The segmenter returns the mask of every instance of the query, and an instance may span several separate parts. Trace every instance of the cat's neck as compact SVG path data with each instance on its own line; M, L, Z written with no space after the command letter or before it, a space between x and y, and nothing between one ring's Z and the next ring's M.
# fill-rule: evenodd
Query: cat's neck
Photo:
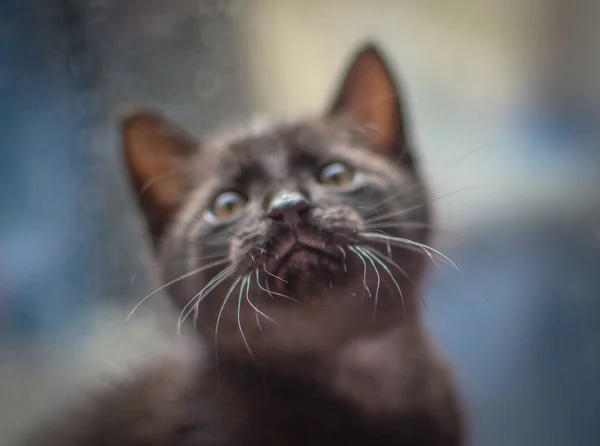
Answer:
M371 338L360 338L349 342L336 351L320 354L314 353L279 359L268 364L228 359L214 364L205 383L218 391L224 414L232 419L239 420L241 431L254 440L247 444L280 444L275 440L271 443L263 437L265 432L285 436L286 444L394 444L422 427L431 431L418 434L433 441L418 444L440 444L437 439L444 434L435 430L442 420L423 421L419 416L430 417L434 406L447 404L446 387L439 366L431 366L428 362L433 361L428 340L417 327L402 326ZM410 399L401 398L408 391L418 388L423 390ZM292 428L290 422L299 430L291 443L287 431ZM417 427L411 425L413 416L417 416ZM454 407L443 408L454 416ZM385 437L387 442L380 442Z
M419 324L404 324L384 331L374 332L369 335L348 339L336 345L321 343L320 349L315 343L310 346L315 348L297 349L288 349L283 353L267 356L265 352L251 356L243 354L214 358L211 374L227 388L234 388L237 394L251 397L258 393L270 394L264 383L275 383L297 386L318 388L336 398L340 397L358 401L372 407L373 415L391 410L389 396L402 390L395 388L397 374L405 369L412 374L411 358L420 356L431 347ZM279 399L281 394L275 392L270 397Z

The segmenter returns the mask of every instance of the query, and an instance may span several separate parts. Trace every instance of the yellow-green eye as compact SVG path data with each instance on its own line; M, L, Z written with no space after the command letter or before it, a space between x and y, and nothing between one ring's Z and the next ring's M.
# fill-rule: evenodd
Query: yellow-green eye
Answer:
M245 208L247 204L247 200L241 195L235 192L223 192L215 198L212 209L212 213L217 220L222 221L229 221L237 217Z
M319 178L320 183L331 186L342 187L351 184L354 178L354 172L350 167L340 162L335 162L326 166L320 171Z

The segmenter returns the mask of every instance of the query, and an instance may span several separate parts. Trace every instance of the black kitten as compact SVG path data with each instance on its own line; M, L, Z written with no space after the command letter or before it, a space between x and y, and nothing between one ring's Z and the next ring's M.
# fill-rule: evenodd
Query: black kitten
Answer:
M463 441L461 414L450 372L426 335L420 317L420 284L427 263L439 253L428 246L430 222L429 200L409 143L395 82L380 53L370 45L358 53L328 114L318 119L278 124L226 139L199 144L160 117L146 112L128 118L123 125L124 147L131 178L165 267L164 278L175 304L181 308L181 321L195 323L211 351L206 362L196 369L175 364L149 371L147 375L101 396L98 402L41 436L37 444L71 446L339 445L460 445Z

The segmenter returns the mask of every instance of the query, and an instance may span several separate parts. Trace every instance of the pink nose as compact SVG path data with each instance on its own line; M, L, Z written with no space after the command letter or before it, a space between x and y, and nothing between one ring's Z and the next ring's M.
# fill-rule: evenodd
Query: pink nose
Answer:
M269 216L272 220L284 223L290 225L296 225L306 220L310 212L311 205L303 195L297 192L279 192L273 199L269 208Z

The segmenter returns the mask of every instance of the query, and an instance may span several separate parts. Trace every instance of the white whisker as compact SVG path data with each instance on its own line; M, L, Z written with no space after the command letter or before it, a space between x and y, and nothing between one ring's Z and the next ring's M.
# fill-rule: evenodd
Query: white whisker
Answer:
M282 297L297 303L301 305L301 302L288 296L284 294L273 291L268 287L268 282L267 284L267 288L263 287L260 283L259 279L259 275L260 271L256 269L257 276L256 281L257 285L264 291L265 291L272 299L274 295Z
M198 307L203 298L207 295L232 274L235 270L235 266L231 265L220 272L212 278L202 290L198 293L185 305L180 314L178 325L178 330L179 334L183 324L192 311L196 311L196 316Z
M245 277L240 288L239 297L238 297L237 320L238 326L244 343L252 359L256 361L256 359L252 351L245 335L243 331L241 320L241 305L244 287L249 286L250 278L250 274L245 276Z
M269 275L285 283L289 283L286 280L272 273L267 270L265 265L263 265L263 270Z
M219 254L207 256L193 256L186 258L179 258L165 262L161 263L156 263L149 266L154 267L162 267L175 264L184 263L192 261L196 261L198 262L216 259L223 260L227 260L227 255Z
M420 228L432 229L432 230L445 232L462 237L470 243L473 243L487 251L494 259L496 261L510 274L512 278L516 280L517 278L515 273L498 254L496 251L487 244L475 239L475 237L470 236L459 230L445 226L426 223L415 221L407 221L405 222L401 222L379 225L373 230L379 230L380 232L385 234L384 229ZM370 229L368 226L366 229Z
M401 216L418 209L425 207L427 203L422 203L417 205L416 205L396 211L388 214L366 219L365 222L369 225L389 219L389 218ZM478 187L479 186L471 186L459 189L447 193L437 197L429 201L431 203L463 191L471 189Z
M371 292L367 285L366 281L367 271L367 266L366 261L364 257L354 246L350 245L348 247L353 253L357 255L363 264L364 269L363 270L363 286L367 292L369 297L373 297L372 296Z
M343 264L344 272L346 272L348 271L346 261L346 253L342 246L338 244L338 245L335 246L342 252L343 258Z
M372 266L376 274L377 278L377 282L375 296L374 309L373 316L375 316L377 308L380 285L381 279L379 272L371 255L365 250L358 246L354 247L359 251L368 259Z
M387 266L376 257L372 258L383 268L392 280L394 283L399 293L401 300L403 313L406 313L404 297L401 288L393 275Z
M481 151L483 148L480 147L467 153L459 158L442 167L439 171L432 173L430 177L424 182L427 184L431 184L442 179L441 174L457 164L461 162L475 154ZM416 188L421 187L422 183L418 182L406 189L400 191L392 195L387 197L371 207L366 208L367 212L375 212L381 208L385 204L395 199L404 194L408 194L414 191Z
M131 311L125 320L129 320L137 309L150 297L170 286L192 276L210 268L221 265L229 260L225 259L223 260L217 261L193 270L177 278L172 280L158 288L143 298Z
M225 297L221 306L216 320L215 331L215 356L217 359L217 365L218 363L218 347L217 349L218 341L218 330L222 314L227 303L234 289L235 289L242 279L241 277L238 277L230 287Z
M423 253L429 257L433 264L437 267L435 259L429 251L422 247L416 246L412 244L401 244L402 248L409 250L414 252ZM370 233L377 234L382 236L382 243L386 243L388 255L391 259L391 242L390 238L394 238L382 230L378 229L369 231ZM393 245L398 247L398 242ZM380 242L377 240L372 240L375 242Z
M249 276L248 284L246 288L246 293L245 298L248 303L259 316L259 314L271 322L276 325L275 321L263 312L258 308L256 306L250 299L249 296L250 285L251 279L253 272L251 272Z
M412 285L413 289L417 291L419 295L421 300L432 320L433 318L426 302L416 283L409 277L408 273L395 262L391 258L387 258L375 248L371 247L364 247L363 249L367 250L373 255L375 260L379 263L385 268L388 268L382 264L386 261L397 269ZM388 269L388 273L391 274L389 271ZM402 293L401 296L403 298Z
M388 241L393 244L395 243L404 246L414 246L420 248L424 251L428 253L430 257L432 252L446 261L455 268L458 273L462 276L462 273L456 264L448 257L444 254L437 250L427 245L408 239L400 237L396 237L370 232L365 232L361 234L361 235L369 239L377 241Z

